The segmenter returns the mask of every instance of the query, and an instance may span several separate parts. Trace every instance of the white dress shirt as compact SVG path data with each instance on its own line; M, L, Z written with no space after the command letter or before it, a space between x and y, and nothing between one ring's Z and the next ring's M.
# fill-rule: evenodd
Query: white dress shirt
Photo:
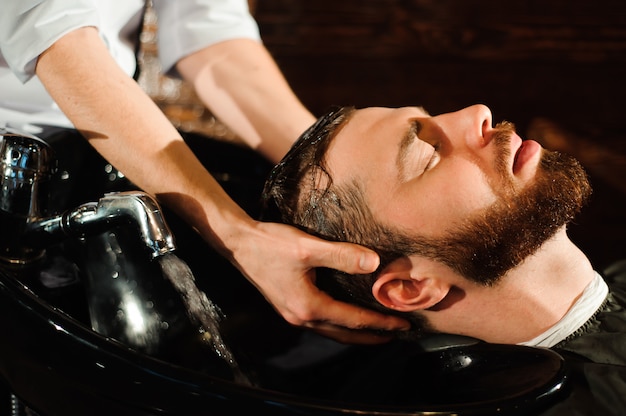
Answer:
M0 7L0 125L12 125L17 128L26 124L46 124L71 127L71 123L60 111L34 73L38 56L65 34L80 27L91 26L98 28L100 35L114 59L130 77L136 71L136 59L135 55L144 6L144 0L2 0ZM174 66L179 59L193 52L220 41L237 38L250 38L260 41L258 26L250 14L246 0L153 0L153 6L159 20L158 44L160 61L164 72L173 73Z

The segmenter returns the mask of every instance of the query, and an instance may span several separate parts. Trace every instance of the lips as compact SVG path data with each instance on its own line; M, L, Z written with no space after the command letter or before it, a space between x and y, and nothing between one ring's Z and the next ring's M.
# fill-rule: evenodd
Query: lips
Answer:
M515 155L513 163L513 173L516 174L523 169L524 166L541 150L541 146L536 142L532 140L525 140L527 141L522 141Z

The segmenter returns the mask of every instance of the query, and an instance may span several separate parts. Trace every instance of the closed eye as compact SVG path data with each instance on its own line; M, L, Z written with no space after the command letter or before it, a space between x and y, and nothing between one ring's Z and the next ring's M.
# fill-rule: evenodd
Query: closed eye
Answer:
M418 135L422 128L422 124L417 120L413 120L410 124L399 144L396 162L398 169L399 177L401 181L407 181L421 175L429 169L433 167L438 163L440 158L438 150L439 146L437 143L433 144L419 138Z
M433 146L433 151L430 159L429 159L428 163L423 171L427 171L433 168L440 160L439 144L438 143L431 146Z

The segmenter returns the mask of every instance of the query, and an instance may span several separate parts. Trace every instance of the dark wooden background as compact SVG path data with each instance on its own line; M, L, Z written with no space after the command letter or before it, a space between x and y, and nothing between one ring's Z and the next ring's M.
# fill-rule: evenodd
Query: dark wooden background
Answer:
M548 147L566 151L578 157L588 169L595 190L590 204L570 228L570 235L589 255L596 267L601 269L613 260L626 257L626 103L626 0L250 0L265 43L279 64L296 93L314 113L319 114L331 105L382 106L422 105L433 114L452 111L477 103L487 104L492 110L495 122L506 119L515 123L521 136L538 140ZM159 85L152 94L179 128L210 130L214 136L232 139L224 129L196 103L175 91L169 79L166 83L148 82L143 85Z
M626 109L626 3L622 0L528 0L522 1L474 0L258 0L254 7L264 40L298 95L313 112L320 113L333 104L389 106L422 105L433 114L451 111L476 103L487 104L492 110L496 121L506 119L514 122L523 137L544 138L547 143L577 155L588 168L595 191L591 203L570 229L570 235L589 255L598 269L626 254L626 158L626 128L624 124Z
M626 2L619 0L537 0L515 1L485 0L314 0L258 0L255 11L266 44L273 53L299 95L312 110L319 111L330 103L351 103L359 106L421 104L434 113L448 111L479 102L490 104L497 118L513 119L523 127L535 116L547 116L586 127L600 123L619 128L625 106L620 104L626 91Z

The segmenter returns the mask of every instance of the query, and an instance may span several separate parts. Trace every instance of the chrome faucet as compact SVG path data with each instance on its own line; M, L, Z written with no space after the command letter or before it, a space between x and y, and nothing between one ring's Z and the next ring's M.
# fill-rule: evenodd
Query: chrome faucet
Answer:
M118 226L129 228L138 233L151 258L154 258L175 250L174 238L161 213L160 208L155 199L145 193L136 191L111 193L105 194L98 202L89 202L60 214L51 215L48 211L49 187L52 177L56 170L56 159L52 147L42 140L34 136L6 128L0 128L0 222L2 229L0 236L0 257L5 261L22 264L29 263L43 256L46 247L69 238L82 238L101 233Z
M45 247L62 241L69 237L74 238L82 238L101 233L119 226L130 227L139 235L151 258L160 256L175 250L174 238L161 213L160 208L156 201L146 193L135 191L107 193L98 202L89 202L81 205L62 214L29 222L25 229L24 243L31 247Z
M2 228L0 246L0 258L13 263L28 263L41 257L44 251L23 245L21 240L28 222L48 215L49 187L52 177L56 170L56 159L53 149L44 141L34 136L12 129L0 127L0 224Z

